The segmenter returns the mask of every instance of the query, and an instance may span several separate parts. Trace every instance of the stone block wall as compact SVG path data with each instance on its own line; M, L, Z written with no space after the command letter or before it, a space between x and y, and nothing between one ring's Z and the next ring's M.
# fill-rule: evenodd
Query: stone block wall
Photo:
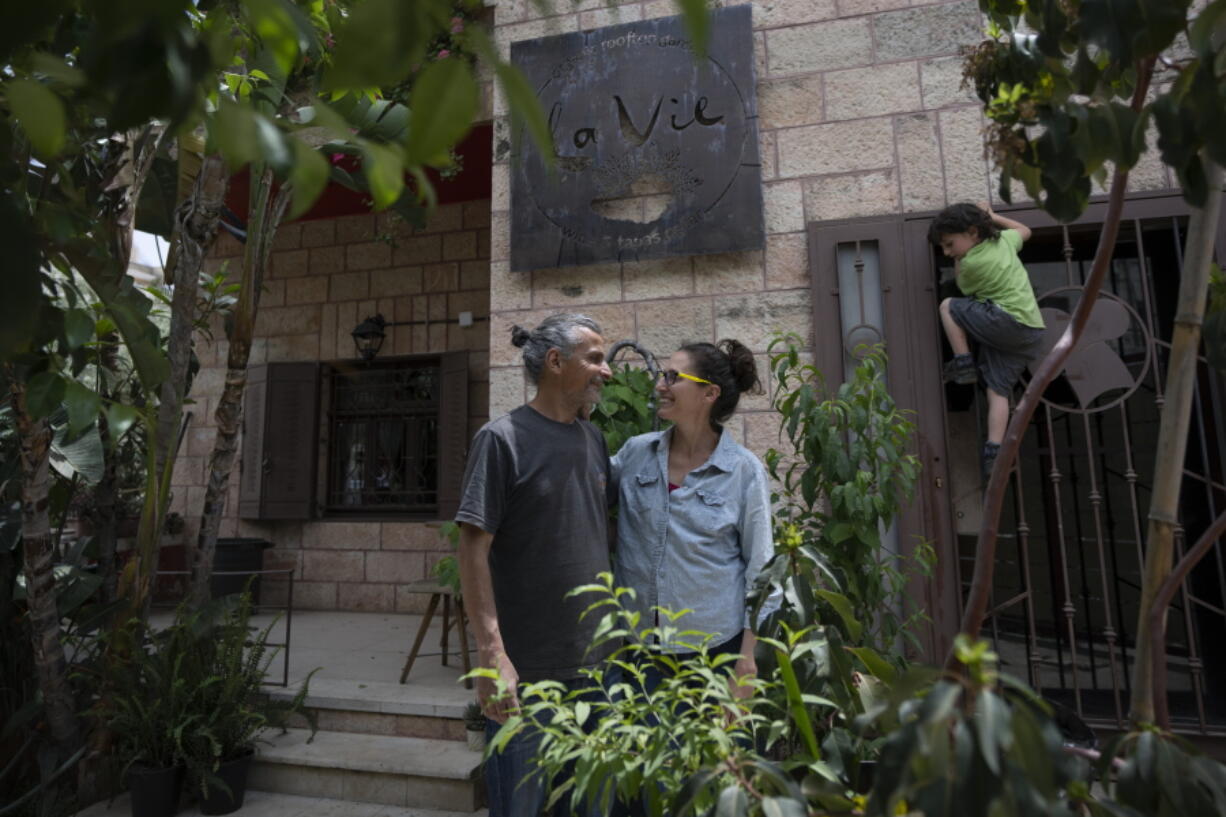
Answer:
M490 202L483 200L439 207L423 229L415 229L393 214L368 214L283 225L278 231L258 316L250 363L352 359L357 356L350 332L364 318L379 312L388 320L447 320L446 324L389 327L380 357L462 350L469 351L469 426L474 432L488 417L488 328L482 320L467 328L458 326L458 313L469 310L477 318L489 317ZM351 521L253 522L237 519L238 469L232 474L221 536L262 536L276 545L265 553L265 568L292 568L295 576L294 609L422 612L427 597L406 592L406 584L428 577L433 564L450 549L439 537L438 522ZM211 342L200 336L197 347L202 367L192 389L192 421L174 476L173 510L183 513L194 536L203 502L208 457L215 437L214 413L224 380L227 345L219 325ZM236 276L241 268L242 244L223 234L207 263L211 272L223 269ZM275 603L284 599L285 583L267 583L264 598Z
M980 41L984 24L972 0L755 0L752 4L767 240L764 251L523 272L510 271L510 166L506 101L496 94L491 267L491 411L496 416L522 402L527 395L507 333L511 324L531 325L545 314L562 309L587 313L602 323L609 341L633 337L658 354L667 354L684 341L737 337L757 352L764 376L766 346L775 328L811 335L806 223L936 210L954 201L997 198L981 138L984 122L978 101L962 86L960 48ZM673 0L584 0L554 3L545 15L532 0L486 0L495 7L495 35L502 53L508 56L511 42L676 14ZM728 427L759 453L777 441L777 424L764 397L747 400ZM1150 154L1133 173L1133 189L1164 188L1171 184L1161 164Z

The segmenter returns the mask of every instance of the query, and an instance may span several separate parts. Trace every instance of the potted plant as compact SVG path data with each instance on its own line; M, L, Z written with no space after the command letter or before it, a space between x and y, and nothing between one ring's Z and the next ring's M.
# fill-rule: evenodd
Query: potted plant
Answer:
M106 660L101 690L93 711L103 721L114 737L117 756L124 765L122 770L130 790L132 817L169 817L177 812L187 759L183 738L197 727L198 710L194 700L199 688L186 649L191 639L190 633L177 624L136 644L139 630L134 623L109 638L109 648L125 655L125 660Z
M283 728L292 714L303 714L315 735L316 723L314 713L302 710L312 672L302 683L292 701L276 701L263 694L261 687L268 667L275 656L266 643L276 618L260 631L251 626L252 603L249 591L210 602L196 616L197 641L196 660L201 681L194 703L200 723L185 745L194 784L200 793L200 812L211 815L226 814L242 807L248 773L255 754L255 745L264 730L274 727Z
M464 709L462 717L465 726L467 746L470 750L484 752L486 745L486 719L478 702L470 702Z

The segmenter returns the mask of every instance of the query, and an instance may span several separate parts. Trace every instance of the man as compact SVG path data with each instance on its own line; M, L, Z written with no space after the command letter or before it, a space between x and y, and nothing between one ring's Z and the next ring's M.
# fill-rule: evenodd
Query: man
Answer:
M584 418L600 398L603 385L611 377L599 326L585 315L552 315L531 332L514 326L511 341L522 349L526 376L538 389L530 402L487 424L476 434L470 452L456 521L460 524L459 561L466 611L475 630L480 666L496 670L507 692L500 698L496 683L484 677L476 681L477 694L487 718L487 732L491 737L517 707L519 683L553 679L575 687L588 684L580 670L597 665L606 655L589 650L596 620L578 620L587 602L565 596L578 585L591 583L599 572L609 570L607 511L608 453L602 434ZM539 737L522 732L486 763L490 817L537 817L545 800L545 781L531 773Z

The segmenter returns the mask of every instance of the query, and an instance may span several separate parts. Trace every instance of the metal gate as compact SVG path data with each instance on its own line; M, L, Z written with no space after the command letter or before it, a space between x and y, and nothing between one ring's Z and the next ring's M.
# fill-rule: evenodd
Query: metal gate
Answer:
M994 640L1005 670L1026 680L1048 698L1068 706L1090 722L1126 723L1152 477L1187 220L1185 207L1175 198L1150 198L1128 203L1110 270L1084 338L1058 380L1050 386L1026 434L1002 518L992 605L985 632ZM1171 606L1167 629L1168 671L1172 722L1176 729L1207 734L1226 732L1226 555L1220 542L1194 571ZM1201 350L1176 535L1176 559L1226 507L1226 379L1208 366ZM1060 227L1035 211L1011 214L1039 227L1021 252L1054 341L1079 300L1100 232L1092 210L1083 224ZM963 594L971 576L981 491L975 460L983 432L976 388L949 384L945 392L947 438ZM1223 257L1223 231L1219 229L1218 256Z

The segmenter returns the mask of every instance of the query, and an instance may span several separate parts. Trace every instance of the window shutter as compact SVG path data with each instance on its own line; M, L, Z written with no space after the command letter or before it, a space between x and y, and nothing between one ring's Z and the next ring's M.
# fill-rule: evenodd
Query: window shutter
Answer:
M284 520L308 519L312 516L316 478L318 428L319 367L316 362L278 363L253 368L249 376L248 390L258 381L260 387L250 394L245 413L245 430L258 430L250 439L244 438L242 480L240 492L240 517L249 519Z
M452 520L458 508L468 443L468 352L448 352L441 357L441 385L439 410L438 469L438 515L441 520Z

